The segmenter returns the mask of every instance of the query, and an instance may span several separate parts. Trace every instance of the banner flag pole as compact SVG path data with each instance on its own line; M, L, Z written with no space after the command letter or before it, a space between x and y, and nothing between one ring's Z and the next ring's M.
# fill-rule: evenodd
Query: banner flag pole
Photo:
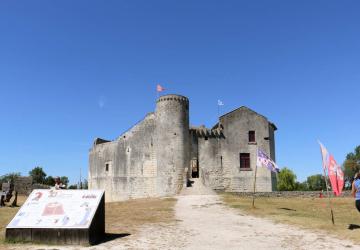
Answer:
M254 180L253 195L252 204L252 208L255 208L255 199L256 187L256 183L257 167L257 162L255 166Z
M256 188L256 183L257 171L258 165L264 167L265 167L272 172L276 172L277 173L279 172L279 168L273 160L263 151L257 146L256 147L257 160L256 162L254 174L254 182L253 193L252 208L255 208L255 204Z
M330 206L331 216L332 224L335 225L334 216L333 210L332 208L331 199L330 195L329 190L327 179L327 177L325 169L324 170L324 175L326 186L328 198L329 208Z
M327 194L328 198L329 208L330 206L331 218L332 224L335 225L333 209L332 208L331 199L329 191L328 181L327 180L327 176L325 168L327 168L326 164L324 164L326 160L325 158L324 160L324 156L322 150L320 150L321 152L323 163L323 169L325 181ZM319 141L317 142L321 145L322 145ZM327 153L328 155L328 152Z

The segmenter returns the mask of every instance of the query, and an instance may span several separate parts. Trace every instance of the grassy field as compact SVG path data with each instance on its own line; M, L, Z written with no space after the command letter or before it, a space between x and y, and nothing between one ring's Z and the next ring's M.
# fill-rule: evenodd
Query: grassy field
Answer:
M7 207L0 207L0 244L2 244L4 243L5 233L5 229L8 224L10 221L15 215L19 209L21 207L15 207L13 208L9 207L5 206ZM17 204L20 206L25 202L26 198L25 196L21 196L19 195L18 197Z
M177 200L173 198L166 198L162 199L158 198L149 198L147 199L143 199L131 200L122 202L106 203L105 207L106 217L106 233L111 234L134 234L138 230L140 226L151 223L166 223L174 221L174 206ZM19 207L14 208L8 207L2 207L0 210L0 245L4 245L5 232L5 228L10 221L19 209ZM18 196L18 204L22 205L27 198L24 196Z
M122 202L106 203L106 233L127 233L132 234L136 232L139 227L145 224L154 223L167 223L175 221L174 206L176 202L176 198L166 198L162 199L158 198L148 198L146 199L139 199Z
M332 204L335 220L335 225L332 225L327 198L271 198L259 197L255 199L255 209L252 208L252 198L241 197L231 194L222 194L222 198L225 203L234 208L240 209L246 213L260 217L265 217L277 222L290 224L299 226L303 228L321 230L332 234L344 239L349 239L357 242L360 234L360 214L355 207L353 198L332 198Z

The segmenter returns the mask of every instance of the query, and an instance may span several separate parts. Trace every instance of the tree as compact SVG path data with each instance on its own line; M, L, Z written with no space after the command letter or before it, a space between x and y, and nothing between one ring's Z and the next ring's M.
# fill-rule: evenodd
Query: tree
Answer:
M35 183L44 184L45 180L46 174L43 170L42 167L38 166L36 167L29 172L29 175L32 176L34 184Z
M60 179L61 183L66 186L68 185L69 181L68 177L66 176L61 176Z
M296 176L293 172L293 171L285 167L284 168L280 170L279 175L278 173L277 187L279 191L291 191L295 190L296 186Z
M355 148L354 152L347 154L344 164L343 163L344 171L345 187L350 188L354 177L355 173L359 172L360 168L360 145Z
M47 176L45 179L44 184L48 185L49 186L54 186L55 184L55 179L51 176Z
M84 179L84 180L82 184L82 189L88 189L88 183L87 179Z
M78 189L77 185L73 184L69 186L68 189Z
M312 175L308 177L307 178L307 182L309 189L309 190L314 191L326 190L326 184L324 176L320 174L315 174L317 175Z
M295 185L295 190L298 191L308 191L309 189L307 181L303 181L305 182L296 182Z
M11 172L13 173L9 173L4 175L0 177L0 183L4 183L9 182L13 183L14 182L14 178L15 179L20 176L21 176L20 172Z

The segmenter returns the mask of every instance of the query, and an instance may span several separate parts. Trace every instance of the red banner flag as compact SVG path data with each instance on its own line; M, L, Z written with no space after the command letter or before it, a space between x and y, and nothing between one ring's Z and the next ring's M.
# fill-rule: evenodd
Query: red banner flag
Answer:
M328 173L333 191L334 192L336 196L339 196L341 194L344 184L344 174L341 168L336 162L333 156L331 155L330 154L329 160L328 167L329 165L328 172Z
M157 92L161 92L165 90L165 88L164 88L159 84L157 84Z
M336 167L337 169L337 164L335 160L331 154L329 158L328 170L328 174L333 191L336 196L340 195L339 194L337 182L337 172Z
M336 196L340 195L342 191L344 184L344 174L341 168L336 162L333 156L334 155L330 155L326 148L319 142L318 142L320 145L323 163L324 172L324 176L327 169L328 173L328 174L332 188Z
M341 194L344 186L344 174L341 168L341 166L337 165L337 183L338 187L339 195Z

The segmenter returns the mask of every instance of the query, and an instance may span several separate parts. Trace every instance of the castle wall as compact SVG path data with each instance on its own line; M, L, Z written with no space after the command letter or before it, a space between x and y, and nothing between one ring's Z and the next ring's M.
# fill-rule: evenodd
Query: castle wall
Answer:
M274 162L276 161L275 150L275 132L276 128L273 124L269 124L269 139L270 153L270 157ZM277 190L277 178L276 173L271 172L272 186L272 190L275 191Z
M223 132L226 140L221 140L221 152L223 156L224 172L224 177L230 179L229 185L225 187L226 191L236 192L251 191L253 190L254 171L256 166L257 156L257 149L258 147L264 151L268 155L270 155L270 146L268 138L269 138L269 123L266 118L246 108L241 108L221 117L220 121L224 128ZM271 172L267 169L260 167L257 170L256 190L264 192L272 191ZM250 169L240 169L240 153L250 153ZM248 131L255 130L255 143L249 142Z
M253 191L254 172L256 166L257 156L257 148L262 149L268 155L273 158L275 157L274 138L274 128L271 126L266 118L246 108L241 108L219 118L223 129L222 130L224 137L216 138L208 138L208 141L203 138L199 138L198 146L200 162L201 176L205 185L214 189L218 189L231 192L249 192ZM259 167L257 170L256 190L264 192L275 190L276 186L276 175L265 168ZM240 168L240 153L250 153L250 169L244 169ZM249 142L248 134L250 130L255 131L255 142Z
M187 179L193 178L192 177L192 165L198 166L197 167L199 172L199 162L198 143L198 136L197 136L195 131L190 130L189 139L190 148L189 157L190 163L188 167L187 168Z
M195 132L191 132L190 130L190 159L198 159L198 154L199 156L198 149L198 137Z
M156 196L156 159L154 142L155 122L155 115L151 112L145 119L114 141L95 145L90 152L89 163L90 161L89 174L89 188L94 189L104 189L106 192L106 201L115 201L133 198Z
M221 150L219 138L209 137L199 137L198 140L199 164L200 168L200 177L205 185L213 189L218 190L223 190L224 186L227 181L224 178L221 156L219 152Z

